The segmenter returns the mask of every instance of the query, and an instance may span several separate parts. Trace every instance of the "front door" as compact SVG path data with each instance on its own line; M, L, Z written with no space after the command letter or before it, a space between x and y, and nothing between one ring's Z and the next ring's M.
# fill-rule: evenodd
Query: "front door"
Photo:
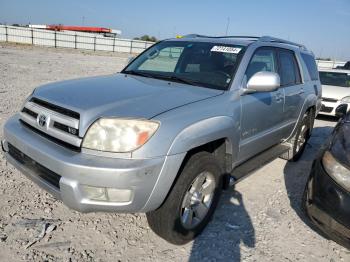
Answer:
M241 96L241 135L240 144L239 161L241 162L270 147L280 142L280 138L278 134L278 126L281 124L283 116L284 94L284 89L279 89L272 92L258 92L250 94L245 94ZM266 71L278 73L277 58L276 52L274 48L264 47L256 50L248 66L245 74L247 81L257 72Z

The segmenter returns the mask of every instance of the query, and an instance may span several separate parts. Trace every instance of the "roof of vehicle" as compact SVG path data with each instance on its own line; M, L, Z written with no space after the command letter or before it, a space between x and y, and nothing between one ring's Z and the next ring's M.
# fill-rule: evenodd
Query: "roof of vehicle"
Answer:
M225 38L205 37L180 37L182 38L169 39L167 40L182 41L201 42L207 42L212 43L237 45L242 46L246 46L256 41L252 39L241 39Z
M319 68L319 72L328 72L341 73L345 73L350 74L350 70L342 69L333 69L323 68Z
M188 35L182 36L178 38L172 39L167 39L174 41L187 41L202 42L206 42L222 44L229 44L234 45L247 46L251 44L256 42L267 43L273 43L286 45L293 48L299 48L305 52L309 52L304 45L282 39L269 36L263 36L259 37L255 36L209 36L194 34L190 34Z

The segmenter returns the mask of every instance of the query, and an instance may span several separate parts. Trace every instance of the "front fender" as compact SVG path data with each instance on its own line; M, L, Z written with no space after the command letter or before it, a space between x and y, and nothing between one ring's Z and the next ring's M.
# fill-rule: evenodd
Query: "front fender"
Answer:
M220 139L225 138L229 140L227 152L233 154L233 148L234 148L238 148L238 144L235 146L232 141L238 142L238 139L234 139L234 131L239 129L239 123L235 123L231 117L225 116L216 116L218 117L213 117L202 120L191 125L182 130L175 138L172 143L168 151L168 155L178 154L180 153L187 152L192 149L213 141Z
M170 190L175 180L182 163L188 151L192 149L216 140L224 138L228 140L226 144L226 153L231 154L236 158L238 151L233 149L238 149L238 143L239 139L234 137L239 133L239 122L233 120L233 118L226 116L216 116L199 121L190 125L182 130L174 139L168 151L164 165L148 200L142 211L147 212L156 209L162 204Z

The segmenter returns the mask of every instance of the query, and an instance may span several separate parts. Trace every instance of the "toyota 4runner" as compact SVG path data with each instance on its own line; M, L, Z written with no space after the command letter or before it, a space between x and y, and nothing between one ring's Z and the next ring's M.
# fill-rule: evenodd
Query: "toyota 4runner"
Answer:
M221 191L261 166L278 157L294 161L299 158L311 133L314 119L321 107L321 89L318 73L313 54L302 45L271 37L247 37L235 36L215 37L189 35L181 38L161 41L146 50L133 60L118 74L59 82L36 88L26 100L20 111L5 123L2 147L7 160L25 175L71 208L83 212L145 212L150 226L159 236L174 244L184 244L200 233L209 221L217 205Z

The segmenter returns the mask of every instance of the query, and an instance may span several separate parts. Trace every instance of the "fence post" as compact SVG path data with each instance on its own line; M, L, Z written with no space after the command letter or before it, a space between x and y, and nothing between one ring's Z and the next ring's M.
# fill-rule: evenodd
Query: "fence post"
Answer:
M115 40L116 38L114 36L113 43L113 52L115 52Z
M75 49L77 49L77 34L75 34Z
M96 35L94 38L94 51L96 51Z
M8 28L6 24L5 26L5 30L6 42L8 42Z
M34 45L34 41L33 28L31 30L31 41L32 45Z
M53 44L55 44L55 48L57 48L57 38L56 34L57 34L55 29L54 34L54 39L55 43Z
M133 42L133 40L131 40L130 47L130 54L132 54Z

